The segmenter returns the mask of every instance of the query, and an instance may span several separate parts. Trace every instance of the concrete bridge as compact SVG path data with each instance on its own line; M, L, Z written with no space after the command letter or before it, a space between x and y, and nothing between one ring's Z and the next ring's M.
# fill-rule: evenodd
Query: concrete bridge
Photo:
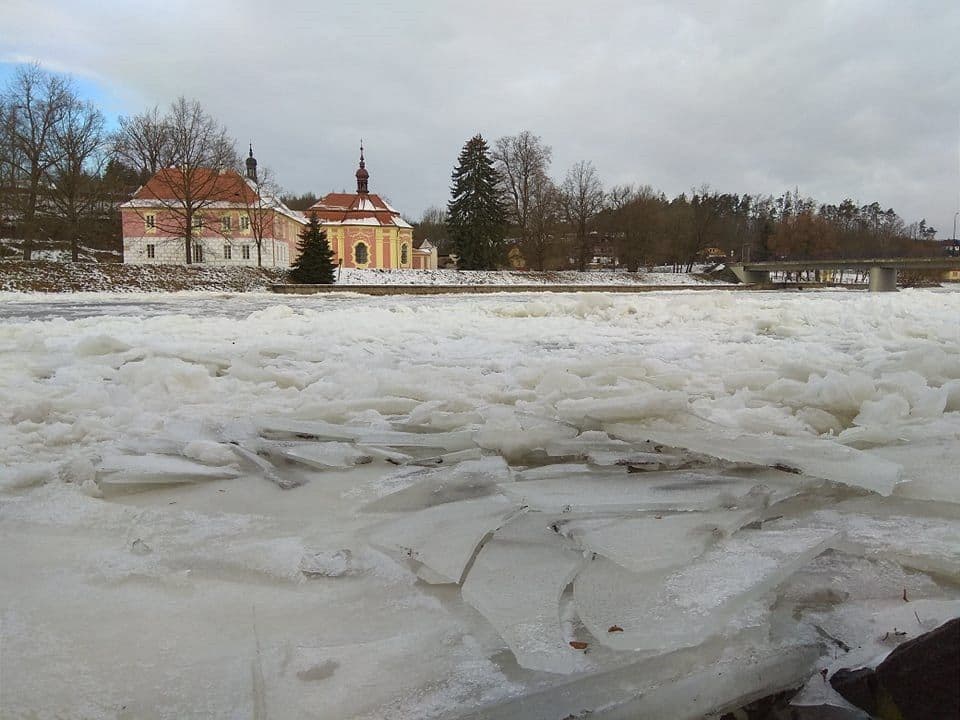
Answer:
M897 287L897 270L922 270L935 271L960 270L960 257L940 257L932 258L884 258L825 260L791 260L737 263L728 265L741 282L751 284L761 284L769 282L770 273L775 271L832 270L856 269L869 271L869 291L874 292L895 291Z

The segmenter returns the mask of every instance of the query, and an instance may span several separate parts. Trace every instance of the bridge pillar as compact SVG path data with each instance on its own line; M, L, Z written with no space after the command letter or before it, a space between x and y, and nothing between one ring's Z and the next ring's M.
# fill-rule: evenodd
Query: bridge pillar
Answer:
M741 283L748 284L764 284L769 282L770 275L769 271L748 270L742 265L737 264L729 266Z
M874 266L869 269L869 292L889 292L897 290L896 279L897 281L897 268Z

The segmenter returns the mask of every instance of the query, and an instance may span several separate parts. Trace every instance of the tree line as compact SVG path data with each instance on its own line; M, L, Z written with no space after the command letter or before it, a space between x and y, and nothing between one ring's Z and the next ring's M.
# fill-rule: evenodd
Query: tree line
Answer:
M552 148L530 130L500 138L490 147L479 134L467 141L452 175L451 199L446 208L430 207L415 226L415 239L428 238L443 253L457 254L460 268L483 269L515 265L518 253L526 266L539 270L570 268L585 270L600 253L601 265L616 265L634 271L644 266L669 265L689 271L696 262L712 259L837 258L938 254L943 251L934 241L936 231L923 220L907 225L892 208L885 209L877 202L861 206L847 198L838 204L820 204L794 190L778 196L716 192L705 186L671 198L647 185L616 185L606 190L593 163L578 161L559 179L551 179Z

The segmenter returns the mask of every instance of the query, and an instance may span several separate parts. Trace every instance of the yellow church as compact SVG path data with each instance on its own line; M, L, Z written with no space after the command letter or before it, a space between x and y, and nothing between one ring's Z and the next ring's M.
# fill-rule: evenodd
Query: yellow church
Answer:
M412 227L395 208L378 195L368 191L369 173L366 168L363 148L361 144L359 166L356 172L357 189L355 193L328 193L305 211L305 215L316 217L325 231L335 259L347 268L398 269L437 269L437 250L426 239L415 247Z

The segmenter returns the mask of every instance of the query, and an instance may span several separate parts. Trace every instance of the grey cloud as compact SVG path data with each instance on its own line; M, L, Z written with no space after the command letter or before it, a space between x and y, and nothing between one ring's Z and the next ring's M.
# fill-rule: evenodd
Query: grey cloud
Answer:
M258 155L289 189L322 192L351 186L360 136L367 145L372 188L387 195L413 219L427 206L447 201L450 172L462 143L478 130L490 139L529 128L553 146L556 176L578 159L592 159L607 184L630 181L650 184L672 195L706 183L719 190L775 194L794 188L825 202L847 197L894 207L909 221L925 217L948 236L957 206L960 78L954 49L960 36L960 5L953 0L930 0L913 3L818 0L807 2L515 2L229 2L136 4L107 0L88 7L52 0L40 12L35 4L12 0L0 56L29 56L97 79L135 111L182 94L200 99L243 143L253 139Z

